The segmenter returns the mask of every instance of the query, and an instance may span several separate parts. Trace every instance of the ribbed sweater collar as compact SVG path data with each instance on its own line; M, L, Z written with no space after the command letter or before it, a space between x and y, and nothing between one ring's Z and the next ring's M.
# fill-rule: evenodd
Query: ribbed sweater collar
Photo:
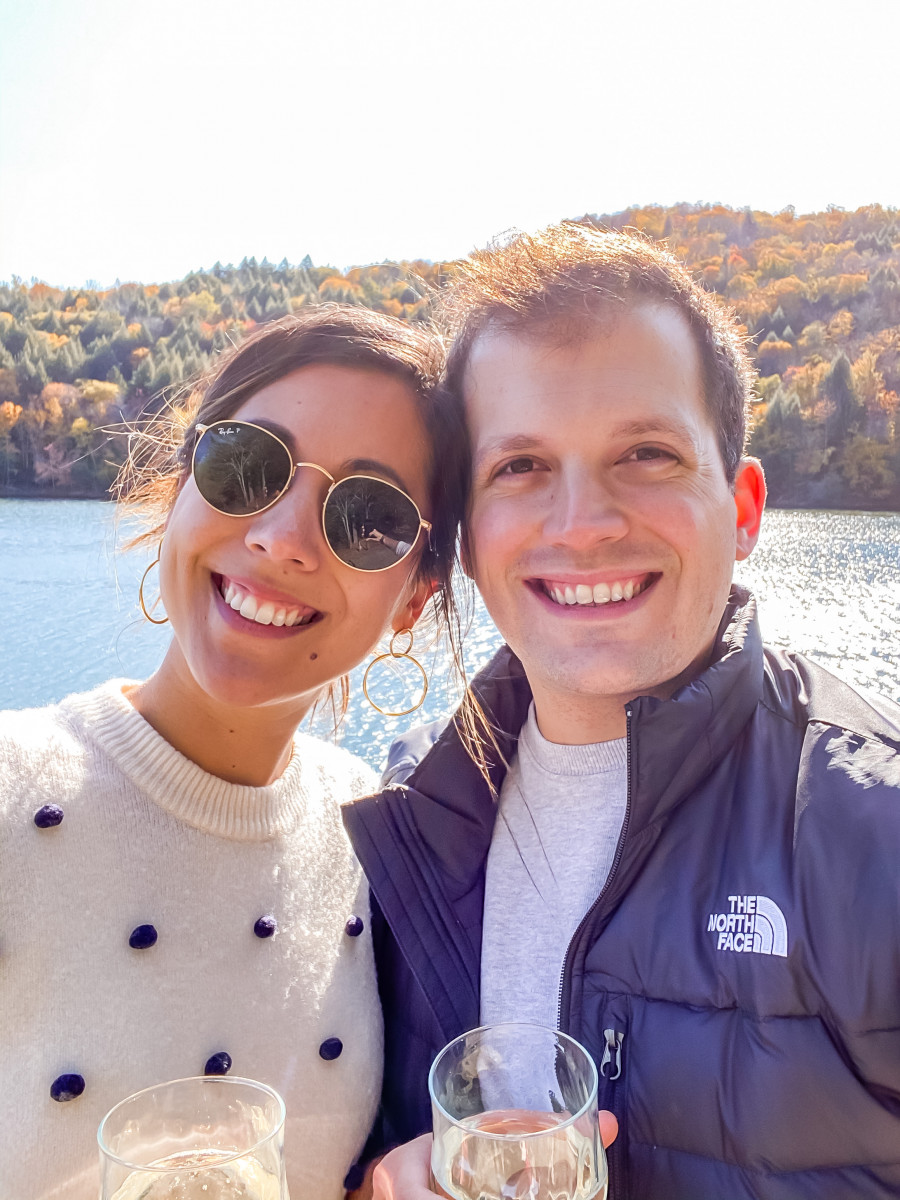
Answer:
M623 737L609 741L589 744L562 744L549 741L542 735L537 720L533 701L519 736L518 749L519 755L527 754L538 768L548 774L558 776L589 776L612 771L624 771L627 763L627 739Z
M124 689L135 685L123 680L113 680L87 693L66 698L59 707L80 729L82 740L96 742L144 795L168 813L203 832L237 841L264 841L293 831L307 810L308 796L304 778L304 760L315 754L315 740L305 735L295 735L294 754L283 775L270 786L260 787L230 783L207 772L176 750L142 717L125 696ZM313 774L307 762L307 780Z

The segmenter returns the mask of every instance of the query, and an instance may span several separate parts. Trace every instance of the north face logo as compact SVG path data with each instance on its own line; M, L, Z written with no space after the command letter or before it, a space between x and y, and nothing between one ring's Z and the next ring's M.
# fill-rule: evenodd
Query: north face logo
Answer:
M710 913L706 930L717 934L717 950L768 954L786 957L788 950L787 928L785 918L779 907L767 896L731 895L727 897L730 911L723 913Z

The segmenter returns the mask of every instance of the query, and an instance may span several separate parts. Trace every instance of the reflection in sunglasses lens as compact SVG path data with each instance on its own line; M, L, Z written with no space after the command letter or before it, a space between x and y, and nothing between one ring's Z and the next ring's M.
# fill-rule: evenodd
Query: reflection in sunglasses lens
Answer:
M286 449L276 438L265 431L239 422L224 422L210 427L198 442L194 459L194 476L201 495L214 507L229 515L248 515L263 509L277 498L287 485L291 476L292 464Z
M394 486L376 479L356 476L341 481L332 490L325 507L324 520L325 534L335 554L347 565L363 570L380 570L392 565L407 554L416 540L419 529L419 516L411 500Z

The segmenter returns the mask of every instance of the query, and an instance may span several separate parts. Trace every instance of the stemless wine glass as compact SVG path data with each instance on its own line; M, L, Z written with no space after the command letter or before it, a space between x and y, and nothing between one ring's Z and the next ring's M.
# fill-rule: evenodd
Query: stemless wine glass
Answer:
M140 1091L115 1106L102 1121L98 1132L101 1166L100 1200L289 1200L284 1171L283 1144L285 1109L282 1099L273 1089L252 1080L219 1076L206 1076L173 1081Z
M509 1023L480 1027L452 1041L436 1058L428 1078L433 1114L432 1187L452 1200L605 1200L607 1192L607 1164L599 1135L597 1101L597 1068L582 1045L563 1033L533 1024Z

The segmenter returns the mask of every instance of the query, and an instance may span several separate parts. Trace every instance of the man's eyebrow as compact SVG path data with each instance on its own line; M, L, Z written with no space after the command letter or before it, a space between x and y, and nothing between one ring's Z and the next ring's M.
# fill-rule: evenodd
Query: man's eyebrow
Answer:
M615 436L630 438L638 438L648 436L670 435L680 439L686 439L692 443L696 440L693 428L688 423L662 416L647 419L638 419L624 422L614 428Z
M532 435L524 434L517 434L493 439L478 449L474 459L473 467L476 472L482 468L486 461L512 452L529 450L533 450L540 445L540 439Z

